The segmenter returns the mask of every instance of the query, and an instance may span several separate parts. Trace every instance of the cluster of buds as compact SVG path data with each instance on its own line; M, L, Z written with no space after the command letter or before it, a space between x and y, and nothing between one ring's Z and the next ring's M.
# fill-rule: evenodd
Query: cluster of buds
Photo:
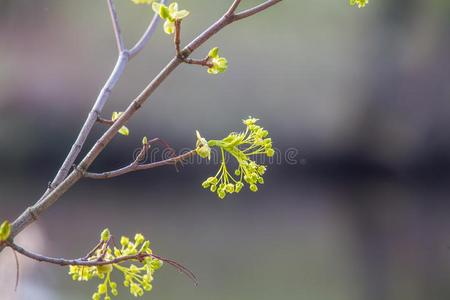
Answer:
M176 28L175 22L181 20L189 15L189 11L185 10L178 10L178 3L174 2L167 6L161 3L153 2L152 7L155 13L159 14L159 15L164 21L165 19L164 28L165 33L170 35L174 33Z
M153 256L149 241L145 239L143 235L139 233L135 235L133 242L128 237L122 236L120 242L122 248L111 247L111 238L108 228L102 232L100 242L96 249L85 259L88 261L112 261L122 257L129 257L136 256L129 261L133 261L137 264L124 265L125 261L121 262L94 266L73 265L69 267L69 275L71 275L73 280L80 281L88 281L93 278L98 278L104 281L98 285L97 290L92 296L92 300L110 300L112 296L118 296L117 283L112 280L111 274L116 270L123 275L123 285L128 288L130 293L134 296L143 296L145 291L152 291L153 273L162 266L163 262Z
M257 124L258 119L250 117L242 121L246 127L246 131L239 133L232 133L221 140L212 140L206 141L197 131L197 153L202 157L210 157L211 147L216 147L220 149L221 153L221 162L220 167L215 176L207 178L202 184L203 188L208 189L212 192L217 193L219 198L224 199L227 194L239 193L247 182L249 189L254 192L258 191L258 184L264 184L263 176L266 171L266 166L258 164L253 158L257 155L264 155L271 158L275 153L272 146L272 141L267 130ZM238 165L237 168L232 175L228 169L225 154L227 153L237 161Z

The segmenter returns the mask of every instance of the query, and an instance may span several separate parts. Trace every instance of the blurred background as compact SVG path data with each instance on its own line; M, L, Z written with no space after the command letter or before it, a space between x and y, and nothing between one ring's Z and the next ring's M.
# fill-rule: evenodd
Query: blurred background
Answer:
M258 193L242 192L223 201L201 188L201 182L216 171L215 165L186 166L179 171L169 167L131 174L108 181L83 180L15 240L18 244L51 256L80 257L92 246L105 226L117 236L141 232L152 241L155 252L185 264L198 276L200 284L196 289L188 279L167 265L157 274L153 292L143 299L247 300L290 299L322 300L443 299L450 298L450 134L450 0L371 0L367 8L359 10L348 5L346 0L287 0L266 12L226 28L195 53L194 57L203 57L211 47L218 45L231 64L227 73L211 77L204 69L185 65L176 70L128 125L131 131L130 137L117 136L91 168L96 171L109 170L128 164L143 135L163 138L175 149L194 147L196 128L207 138L219 138L242 127L241 120L249 115L259 117L271 134L279 153ZM70 148L92 104L116 61L116 51L106 1L0 0L0 219L13 219L42 194ZM0 253L0 299L89 299L96 285L71 282L67 269L38 263L20 256L21 274L18 292L14 292L15 264L10 250ZM131 61L105 108L104 116L123 110L174 54L171 40L160 28L142 53ZM182 42L188 42L222 14L231 0L179 0L180 5L192 14L183 24ZM153 15L149 6L134 6L130 1L116 0L127 46L134 44ZM83 150L84 154L106 128L98 124ZM250 7L259 1L245 0L243 7ZM118 299L128 299L128 292L122 289Z

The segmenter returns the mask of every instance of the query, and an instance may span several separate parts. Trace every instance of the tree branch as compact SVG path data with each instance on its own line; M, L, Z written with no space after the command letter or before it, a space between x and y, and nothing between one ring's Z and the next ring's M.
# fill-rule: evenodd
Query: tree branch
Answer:
M95 260L88 260L85 256L85 258L70 259L50 257L35 253L31 251L25 249L12 242L6 242L6 246L10 247L14 251L14 255L16 251L17 252L27 257L36 261L49 263L61 266L84 266L91 267L109 265L114 264L118 264L124 262L133 260L142 261L146 258L150 257L158 259L174 267L179 271L183 273L187 276L197 285L198 283L197 279L194 273L179 263L171 259L165 258L158 255L147 253L140 252L134 255L126 255L122 256L109 260L104 260L103 258ZM104 244L104 241L99 244Z
M13 223L10 238L11 240L27 226L37 219L40 215L56 202L59 198L79 180L83 177L83 173L87 170L102 151L111 141L118 131L141 107L161 84L183 61L179 57L175 56L148 85L131 103L115 122L106 131L95 144L79 164L63 181L47 194L38 202L24 211ZM225 14L217 21L192 41L183 49L183 53L188 56L223 28L237 20L245 18L264 10L282 0L269 0L262 4L241 13L230 16ZM97 119L98 114L95 114L94 123ZM0 252L2 248L0 245Z
M192 150L181 155L160 161L144 164L140 164L136 161L132 162L127 166L120 169L115 170L107 172L99 173L95 173L85 172L84 175L85 178L96 179L108 179L122 175L132 172L147 170L167 165L172 165L191 157L196 154L196 150Z
M107 0L108 6L112 21L114 33L119 54L123 52L125 48L121 32L121 30L117 13L113 0Z
M156 28L159 22L159 16L155 13L153 18L147 29L144 33L141 38L131 50L127 51L124 46L121 49L115 66L109 78L101 90L93 106L74 143L59 170L46 191L40 200L41 200L50 193L49 192L61 183L67 176L72 166L79 154L86 140L102 111L110 95L112 90L122 75L128 62L140 52L148 42L153 35ZM108 0L108 3L112 17L114 30L118 47L124 42L121 42L120 28L118 24L118 20L112 0ZM164 4L166 0L160 0Z

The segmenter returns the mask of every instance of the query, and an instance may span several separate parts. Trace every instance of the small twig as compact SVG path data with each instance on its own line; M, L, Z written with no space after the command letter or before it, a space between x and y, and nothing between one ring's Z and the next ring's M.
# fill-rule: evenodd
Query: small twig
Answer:
M181 20L176 20L175 23L175 32L174 41L176 49L176 55L182 59L184 59L184 57L181 52L180 46L181 40Z
M234 0L234 1L228 10L225 15L228 16L232 16L234 15L236 10L241 2L241 0Z
M113 237L110 237L105 243L104 241L102 247L102 252L98 259L96 260L100 261L103 261L107 253L108 248L111 242L111 238Z
M16 268L16 276L15 287L14 291L16 292L18 287L20 274L20 269L19 260L16 251L13 249L11 249L15 258Z
M201 60L197 60L188 58L185 58L183 61L188 64L198 65L203 66L209 67L209 68L213 67L213 65L210 61L210 58L208 57L205 58Z
M121 32L121 30L117 13L113 0L107 0L108 6L112 21L114 33L119 54L123 52L125 48Z
M102 246L104 242L102 241L100 241L97 245L82 258L80 259L85 260L86 260L91 256Z
M173 260L162 257L157 255L153 255L153 257L163 261L164 262L169 264L176 268L178 271L184 274L188 277L194 282L195 286L198 286L198 280L194 273L184 266Z
M99 116L97 118L97 122L102 124L109 125L109 126L115 123L113 122L115 121L108 119L103 118Z
M193 59L186 57L186 53L181 51L180 45L181 41L181 20L176 20L175 23L175 31L174 42L176 50L176 56L185 63L190 64L204 66L206 66L210 68L214 66L211 62L210 64L210 59L208 56L204 59L200 60Z
M144 164L136 164L136 160L127 166L116 170L101 173L97 173L85 172L84 175L85 178L96 179L107 179L123 175L132 172L147 170L154 168L159 167L166 165L176 164L176 163L184 160L196 154L196 150L192 150L188 152L181 155L160 161Z
M244 18L246 18L263 11L276 4L282 1L283 0L267 0L267 1L261 4L249 9L243 11L238 13L235 13L233 18L235 19L233 20L240 20Z

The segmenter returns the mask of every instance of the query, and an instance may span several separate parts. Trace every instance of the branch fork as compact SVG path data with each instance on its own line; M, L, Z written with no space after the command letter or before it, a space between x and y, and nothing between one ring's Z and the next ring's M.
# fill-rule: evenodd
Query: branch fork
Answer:
M130 104L115 122L103 122L100 115L114 87L123 73L127 63L141 51L154 32L159 20L159 16L155 14L149 26L139 41L130 50L126 50L123 41L116 11L112 0L107 0L113 24L114 33L119 54L113 71L102 89L77 138L65 160L46 192L36 203L22 213L12 224L11 239L32 223L76 183L83 177L98 179L110 178L134 171L149 169L179 162L194 155L195 149L181 155L160 161L146 164L132 163L128 166L118 170L98 174L78 171L88 170L90 166L116 135L120 128L126 124L155 91L182 62L210 67L208 59L199 60L189 59L190 55L213 36L225 27L230 24L258 13L282 1L283 0L268 0L252 8L240 12L236 12L241 0L234 0L225 14L213 24L182 49L180 45L180 29L175 37L178 44L176 48L177 54ZM75 170L69 173L95 123L104 123L110 126L80 162ZM4 248L4 244L0 246L0 251ZM165 0L160 1L164 4Z

